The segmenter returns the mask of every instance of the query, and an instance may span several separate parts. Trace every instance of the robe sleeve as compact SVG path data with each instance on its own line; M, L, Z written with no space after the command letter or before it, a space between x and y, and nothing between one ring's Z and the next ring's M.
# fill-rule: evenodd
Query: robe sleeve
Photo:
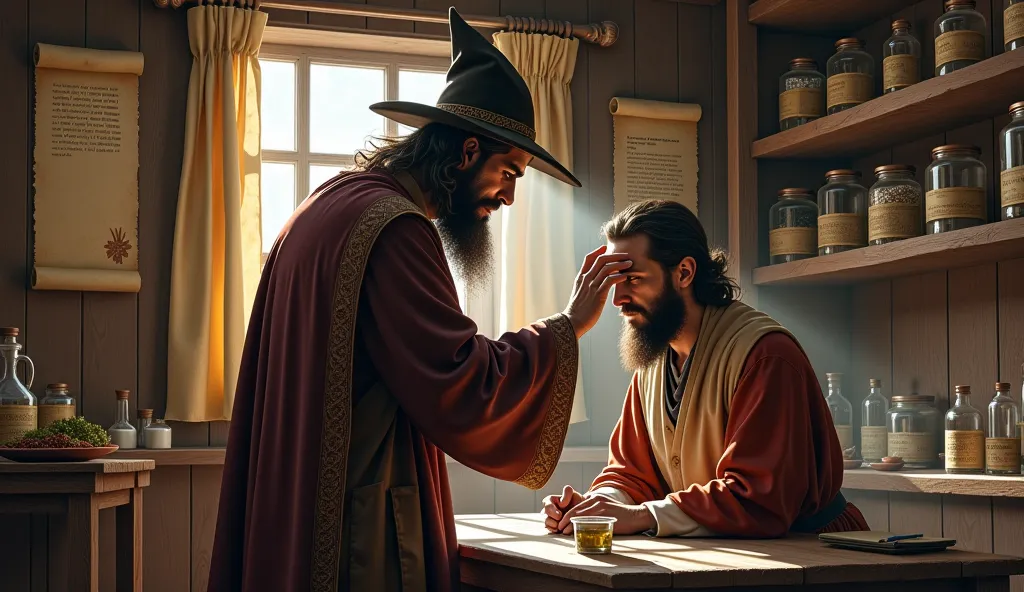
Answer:
M455 286L438 235L430 222L420 216L402 216L387 225L373 247L364 276L359 320L360 332L372 364L411 422L438 448L462 464L487 475L538 490L548 481L561 453L575 392L579 347L573 327L565 315L559 314L493 340L478 334L476 324L461 311Z

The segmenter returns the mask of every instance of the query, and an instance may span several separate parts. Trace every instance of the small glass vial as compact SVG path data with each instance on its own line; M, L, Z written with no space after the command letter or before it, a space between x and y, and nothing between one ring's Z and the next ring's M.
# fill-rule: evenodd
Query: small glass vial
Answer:
M935 20L934 32L935 40L935 76L942 76L984 60L986 56L987 23L985 17L977 11L975 0L944 0L945 12Z
M1000 199L1001 219L1005 220L1024 216L1024 101L1012 104L1009 109L1011 117L1009 124L1002 129L999 136L1000 168Z
M770 264L789 262L814 257L817 252L817 223L818 209L811 190L803 188L786 188L778 192L779 199L769 210L769 224Z
M163 419L156 419L145 428L146 436L147 448L154 449L167 449L171 448L172 434L171 428L167 425Z
M859 183L860 173L852 170L839 169L826 172L826 183L817 192L818 214L817 226L818 244L818 255L828 255L867 246L867 190Z
M784 131L807 123L824 116L824 97L825 75L818 71L816 62L809 58L797 58L790 61L790 70L781 76L779 82L779 111L780 129Z
M44 397L39 401L38 418L38 428L43 428L60 419L72 418L76 416L75 404L69 393L69 386L64 383L52 383L47 385Z
M146 448L145 440L146 428L152 423L153 409L138 409L138 421L139 425L138 429L137 446L140 448Z
M938 467L938 453L942 444L942 417L934 405L935 397L930 395L897 395L892 397L892 406L887 413L887 456L903 458L905 469L929 469Z
M852 427L852 406L849 400L843 396L841 388L842 373L826 373L828 393L826 400L829 408L842 450L846 450L853 446Z
M1003 13L1004 41L1004 50L1009 51L1024 48L1024 0L1004 0L1005 7Z
M0 445L12 440L22 438L24 434L37 428L38 424L38 402L35 396L30 390L34 377L34 365L31 359L19 353L23 346L16 341L20 330L14 327L0 328L0 400ZM26 382L22 383L17 374L17 366L21 361L26 364Z
M868 192L868 212L867 219L868 245L880 245L922 235L922 205L924 201L924 191L915 178L916 169L913 165L894 164L880 166L873 169L877 179Z
M980 474L984 472L984 432L982 428L982 416L980 411L972 405L970 400L971 390L967 385L955 385L956 401L953 407L948 410L945 416L945 472L953 474Z
M910 33L911 25L909 21L904 19L897 19L892 22L892 35L883 46L883 95L915 84L920 81L920 67L921 43Z
M115 390L117 402L115 421L108 430L111 440L111 444L117 445L121 449L134 449L137 445L138 438L136 429L129 420L129 403L130 391L126 390Z
M887 445L886 412L889 406L888 402L881 392L881 381L877 379L869 379L869 393L861 405L861 425L860 429L862 458L864 462L871 463L881 462L882 457L887 456Z
M836 42L836 53L828 59L826 67L827 77L827 114L832 114L852 108L873 98L874 94L874 60L864 49L861 41L854 38L843 38Z
M1020 418L1020 411L1010 392L1010 383L996 383L995 388L996 392L988 406L988 432L985 441L985 473L995 475L1021 474L1020 438L1017 428Z
M977 226L987 222L986 178L987 174L986 167L980 159L980 149L976 146L955 144L936 147L931 152L933 160L927 167L925 177L925 234L934 234Z

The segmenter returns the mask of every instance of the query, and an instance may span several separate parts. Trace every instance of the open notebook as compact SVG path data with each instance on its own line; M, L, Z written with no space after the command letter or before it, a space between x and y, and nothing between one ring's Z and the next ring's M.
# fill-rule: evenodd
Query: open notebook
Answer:
M900 534L884 531L853 531L849 532L824 533L818 535L819 540L833 546L849 549L892 554L904 554L934 552L943 550L956 544L956 540L952 539L923 536L892 541L887 540Z

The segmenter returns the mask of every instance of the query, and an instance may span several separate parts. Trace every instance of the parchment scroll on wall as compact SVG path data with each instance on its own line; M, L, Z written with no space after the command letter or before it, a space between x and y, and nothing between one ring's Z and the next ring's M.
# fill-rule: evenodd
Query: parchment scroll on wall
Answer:
M613 165L614 185L614 211L618 213L634 201L649 199L662 199L680 202L697 214L697 125L702 113L700 105L615 97L611 99L609 107L614 123Z
M138 89L144 61L142 53L36 44L34 55L36 79L34 173L34 228L35 242L32 288L39 290L64 290L138 292L142 286L138 263Z

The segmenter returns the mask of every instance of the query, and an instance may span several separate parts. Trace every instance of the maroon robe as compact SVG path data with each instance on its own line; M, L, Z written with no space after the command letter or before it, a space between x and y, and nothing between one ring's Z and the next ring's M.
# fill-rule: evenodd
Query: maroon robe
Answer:
M538 489L548 480L559 458L570 416L577 369L577 341L571 324L562 313L494 341L477 334L476 324L462 313L439 235L426 217L422 193L408 174L349 173L327 182L297 209L270 252L254 304L240 370L226 456L209 585L209 592L458 589L457 544L444 454L484 474Z

